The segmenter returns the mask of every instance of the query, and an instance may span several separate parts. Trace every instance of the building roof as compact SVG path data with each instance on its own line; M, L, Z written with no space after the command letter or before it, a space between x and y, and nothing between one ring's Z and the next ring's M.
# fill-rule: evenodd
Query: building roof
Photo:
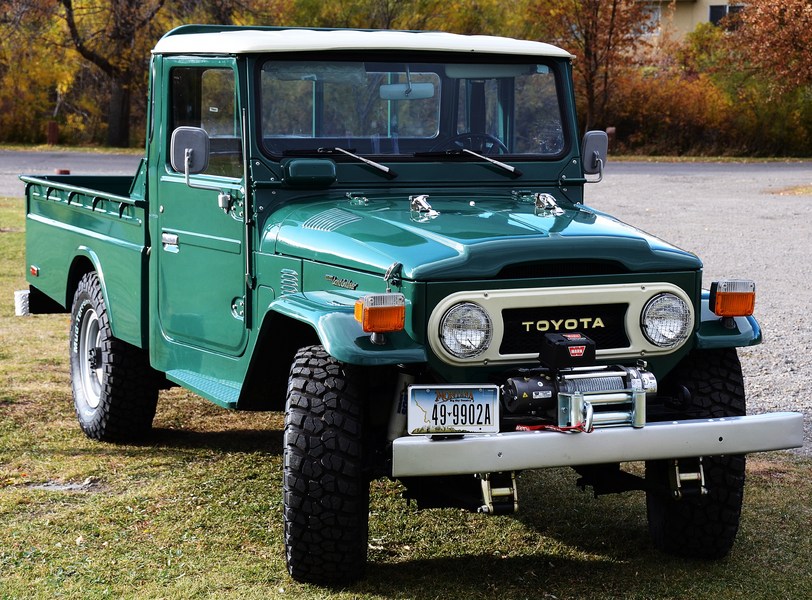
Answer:
M503 54L571 58L570 53L550 44L502 37L475 35L463 35L440 32L415 32L380 30L375 31L342 29L330 30L258 28L236 28L193 26L184 26L169 32L159 40L152 52L156 54L235 54L281 52L301 52L343 50L383 50L440 51L481 54Z

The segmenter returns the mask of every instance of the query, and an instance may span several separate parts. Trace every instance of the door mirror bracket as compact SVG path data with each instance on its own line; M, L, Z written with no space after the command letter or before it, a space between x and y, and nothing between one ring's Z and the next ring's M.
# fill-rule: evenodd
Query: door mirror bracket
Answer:
M220 187L194 183L190 179L190 175L202 173L207 170L210 151L210 141L207 132L201 128L182 126L174 130L171 137L170 160L173 170L184 173L186 185L191 188L218 191L218 206L227 213L231 206L232 198L230 194L222 192Z

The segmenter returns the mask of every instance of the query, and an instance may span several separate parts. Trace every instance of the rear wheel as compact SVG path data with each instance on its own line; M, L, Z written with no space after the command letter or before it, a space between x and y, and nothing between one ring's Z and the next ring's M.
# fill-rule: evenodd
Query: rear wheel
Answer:
M98 276L94 271L82 277L75 293L71 312L70 355L71 380L75 411L82 430L90 438L107 441L125 441L138 439L150 431L157 404L158 392L157 377L149 365L146 352L113 337L107 310Z
M669 470L674 469L671 461L647 461L646 466L646 478L651 486L647 494L647 507L649 527L655 545L663 551L681 556L711 559L723 558L731 551L739 526L745 479L745 455L703 457L703 464L707 494L703 495L696 493L676 499L669 481ZM663 383L663 388L670 391L679 403L678 409L683 418L692 419L697 418L739 416L745 414L745 398L741 366L734 348L709 351L696 351L685 358Z
M361 578L365 568L367 552L369 496L369 476L364 467L365 461L363 392L365 387L360 369L338 362L319 345L300 349L291 367L286 406L284 441L284 529L287 567L292 577L298 581L327 584L348 583Z

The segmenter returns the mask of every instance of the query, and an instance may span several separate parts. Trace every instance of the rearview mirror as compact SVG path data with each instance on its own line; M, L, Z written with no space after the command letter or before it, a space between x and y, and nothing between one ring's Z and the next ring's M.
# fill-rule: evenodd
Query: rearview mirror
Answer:
M588 131L583 138L582 149L582 158L583 170L585 175L600 175L594 182L598 182L602 179L603 169L606 161L608 150L608 135L602 131Z
M384 100L404 100L425 99L434 98L435 90L433 83L399 83L397 84L385 84L380 86L380 98Z
M181 126L174 130L171 137L170 160L172 167L175 171L184 173L188 175L201 173L207 170L208 166L210 147L209 137L205 130L195 127Z

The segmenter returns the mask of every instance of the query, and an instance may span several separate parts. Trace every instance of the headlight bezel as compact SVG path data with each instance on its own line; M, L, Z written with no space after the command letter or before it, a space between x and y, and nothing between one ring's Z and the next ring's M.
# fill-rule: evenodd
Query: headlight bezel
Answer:
M438 330L439 340L444 350L450 355L461 360L476 358L488 350L493 340L494 334L494 322L487 310L477 303L469 301L465 301L454 304L445 311L440 319ZM446 327L450 327L452 318L465 319L467 314L469 318L473 314L481 318L482 326L478 329L472 327L469 331L480 333L484 338L474 341L474 347L466 351L461 349L462 343L452 344L447 340L447 335L454 338L454 331ZM457 332L463 329L458 327Z
M688 340L693 330L694 322L693 311L691 305L678 295L668 292L662 292L651 297L645 304L640 315L640 323L641 331L647 341L658 348L670 350L678 348ZM677 325L678 329L663 323L672 321L672 325ZM659 314L651 314L657 310Z

